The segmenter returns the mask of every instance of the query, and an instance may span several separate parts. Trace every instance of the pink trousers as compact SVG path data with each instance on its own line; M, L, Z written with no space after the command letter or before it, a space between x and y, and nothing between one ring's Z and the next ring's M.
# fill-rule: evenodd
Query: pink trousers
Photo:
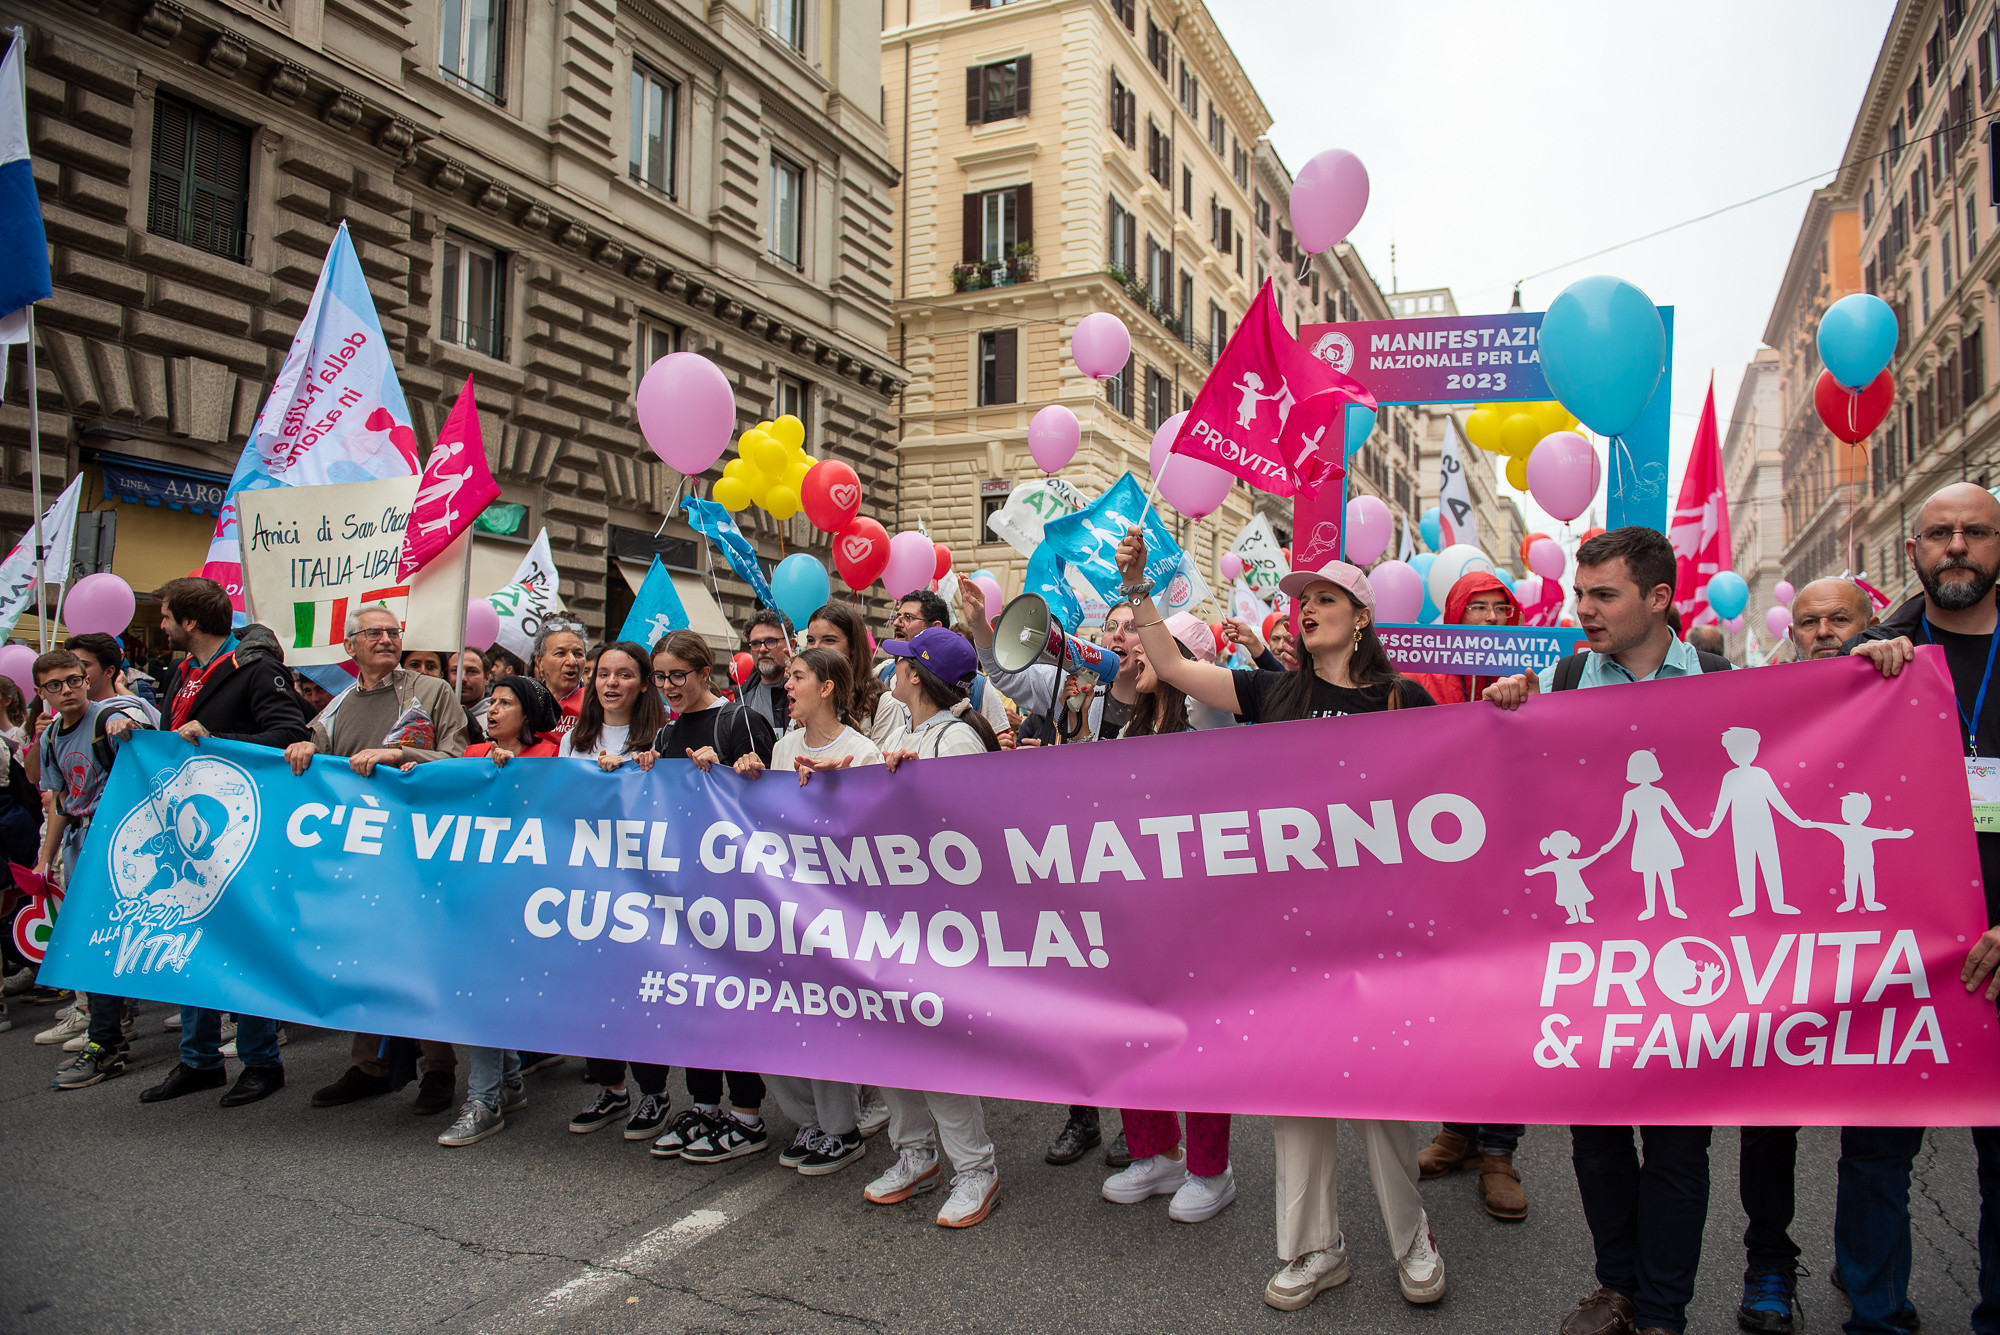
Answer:
M1221 1174L1229 1165L1230 1115L1190 1112L1185 1114L1188 1171L1195 1176L1210 1177ZM1181 1129L1175 1114L1170 1112L1120 1109L1128 1149L1135 1161L1170 1152L1181 1143Z

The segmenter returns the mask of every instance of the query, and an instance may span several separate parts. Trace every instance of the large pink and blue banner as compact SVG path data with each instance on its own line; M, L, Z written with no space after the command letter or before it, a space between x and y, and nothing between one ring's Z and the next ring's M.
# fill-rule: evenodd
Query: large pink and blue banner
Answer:
M294 778L277 753L148 733L120 754L41 977L52 984L371 1032L1050 1101L1234 1112L1540 1122L1991 1124L2000 1120L2000 1043L1994 1007L1962 989L1958 968L1987 922L1951 694L1936 650L1895 681L1851 659L1537 697L1516 714L1477 704L970 757L756 782L671 762L604 775L584 761L443 762L362 779L332 758Z

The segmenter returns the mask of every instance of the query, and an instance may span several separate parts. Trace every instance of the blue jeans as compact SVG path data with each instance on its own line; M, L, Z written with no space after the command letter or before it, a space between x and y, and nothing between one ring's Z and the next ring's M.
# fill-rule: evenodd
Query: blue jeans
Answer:
M197 1070L216 1069L222 1066L220 1031L222 1015L219 1011L183 1006L181 1012L182 1035L179 1054L182 1064ZM239 1060L247 1067L277 1067L283 1064L276 1036L277 1023L272 1019L238 1015L236 1041Z
M1573 1162L1586 1220L1593 1237L1597 1283L1631 1299L1637 1307L1637 1328L1659 1327L1677 1333L1686 1330L1686 1306L1693 1297L1709 1197L1709 1127L1644 1126L1637 1129L1644 1139L1645 1162L1640 1161L1632 1126L1572 1126Z
M1912 1165L1923 1144L1924 1129L1904 1127L1847 1127L1842 1130L1837 1182L1835 1230L1836 1265L1854 1308L1842 1330L1852 1335L1904 1335L1905 1328L1893 1320L1906 1306L1911 1263L1909 1192ZM2000 1196L2000 1127L1972 1128L1981 1198L1981 1215L1978 1235L1980 1299L1970 1318L1973 1335L2000 1335Z
M1444 1123L1442 1129L1476 1143L1484 1155L1513 1155L1526 1129L1525 1125L1495 1124L1462 1124Z
M484 1047L469 1047L468 1097L496 1110L501 1106L501 1086L519 1083L521 1078L519 1051Z

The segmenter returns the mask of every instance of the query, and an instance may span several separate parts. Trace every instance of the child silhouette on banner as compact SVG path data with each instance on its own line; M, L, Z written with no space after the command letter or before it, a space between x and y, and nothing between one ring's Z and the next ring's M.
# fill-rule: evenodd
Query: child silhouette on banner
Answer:
M1810 826L1835 835L1842 842L1845 858L1844 883L1845 899L1836 911L1845 912L1857 909L1857 894L1864 911L1886 909L1876 900L1874 842L1881 839L1899 839L1911 837L1911 829L1872 829L1863 824L1871 813L1872 801L1866 793L1852 792L1841 797L1841 814L1846 824L1807 822Z
M1556 880L1555 902L1567 911L1566 925L1593 922L1586 909L1593 898L1581 874L1601 853L1585 858L1576 858L1582 845L1576 836L1566 830L1559 830L1540 841L1540 851L1551 858L1549 862L1526 870L1526 874L1550 873Z

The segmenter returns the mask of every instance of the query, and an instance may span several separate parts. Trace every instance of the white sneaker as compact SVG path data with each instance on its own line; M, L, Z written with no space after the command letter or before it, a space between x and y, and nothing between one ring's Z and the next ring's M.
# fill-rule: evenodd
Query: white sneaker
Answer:
M84 1016L83 1029L62 1042L63 1051L70 1053L80 1053L88 1043L88 1017ZM121 1022L121 1036L123 1044L129 1044L136 1035L136 1023L129 1013Z
M1293 1311L1306 1307L1324 1290L1345 1283L1352 1275L1343 1245L1305 1254L1295 1259L1268 1282L1264 1297L1266 1304L1280 1310Z
M1406 1299L1413 1304L1426 1304L1438 1301L1444 1294L1446 1286L1443 1258L1437 1249L1434 1235L1426 1213L1409 1250L1398 1262L1400 1286Z
M233 1060L238 1059L238 1050L236 1041L232 1038L229 1042L222 1044L219 1048L219 1055L227 1059Z
M163 1016L161 1026L163 1032L179 1033L182 1026L180 1010L175 1010Z
M220 1040L225 1044L233 1044L237 1033L237 1021L232 1014L222 1019L220 1026Z
M35 1034L33 1042L38 1045L49 1045L63 1043L88 1031L88 1014L72 1004L63 1008L56 1013L54 1026Z
M1137 1204L1157 1195L1177 1193L1188 1179L1185 1160L1174 1160L1165 1155L1156 1155L1133 1163L1128 1167L1106 1179L1101 1189L1104 1199L1119 1204Z
M968 1228L981 1222L996 1204L999 1191L997 1171L988 1169L959 1173L954 1177L950 1196L937 1217L937 1225L949 1228Z
M861 1108L857 1125L857 1129L864 1139L874 1136L889 1124L890 1114L886 1103L878 1101L866 1104Z
M1236 1199L1236 1188L1232 1168L1226 1166L1222 1174L1210 1177L1188 1174L1184 1183L1175 1193L1169 1207L1169 1218L1177 1222L1198 1223L1211 1218Z
M941 1184L941 1173L936 1154L913 1148L901 1151L897 1162L887 1171L868 1185L864 1192L865 1199L879 1205L895 1204L938 1188Z

